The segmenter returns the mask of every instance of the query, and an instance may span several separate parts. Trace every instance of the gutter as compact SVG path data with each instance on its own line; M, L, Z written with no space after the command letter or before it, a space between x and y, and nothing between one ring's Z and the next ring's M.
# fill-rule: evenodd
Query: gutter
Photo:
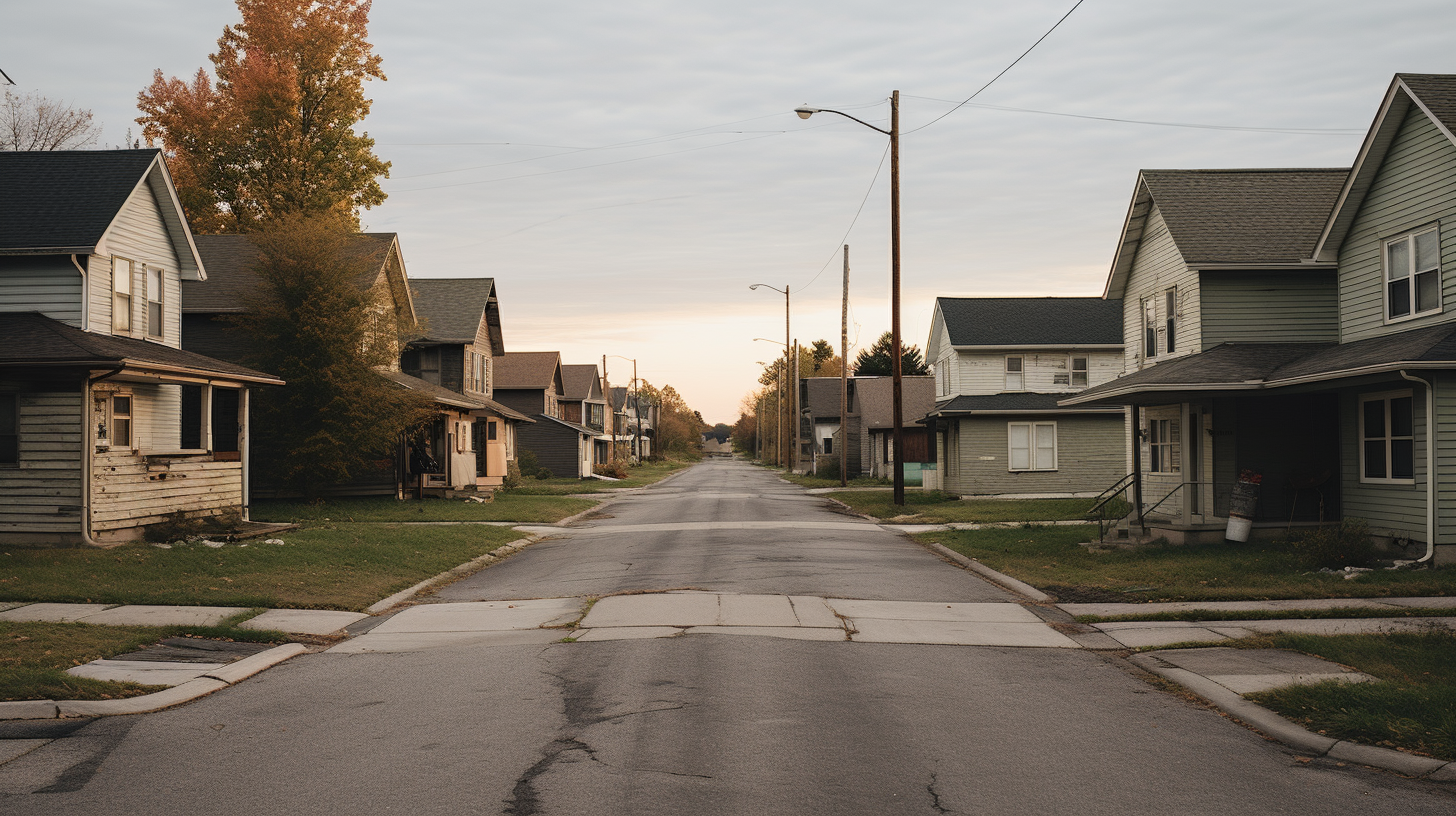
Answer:
M1425 555L1418 559L1416 563L1430 563L1435 553L1436 523L1437 476L1436 436L1434 383L1412 376L1402 369L1399 373L1403 379L1425 385L1426 399L1426 439L1427 473L1426 529L1427 549Z

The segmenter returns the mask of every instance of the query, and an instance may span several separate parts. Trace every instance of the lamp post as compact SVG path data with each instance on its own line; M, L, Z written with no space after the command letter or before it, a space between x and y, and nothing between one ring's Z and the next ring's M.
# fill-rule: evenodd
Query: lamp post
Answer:
M784 394L785 382L787 378L787 371L788 345L768 338L754 338L755 341L761 341L784 345L786 350L784 363L779 374L779 385L775 396L776 412L776 430L778 453L777 464L781 466L785 463L784 418L785 411Z
M841 111L802 105L794 110L801 119L807 119L815 113L835 113L890 137L891 184L892 302L892 390L893 412L893 500L895 505L904 506L903 438L902 361L900 287L901 270L900 217L898 89L890 97L890 126L888 130L876 126Z
M752 291L762 286L785 295L785 356L784 375L787 384L789 362L789 355L791 351L790 338L790 288L787 284L782 290L770 285L758 283L749 286ZM790 460L787 466L791 474L794 470L794 462L797 458L797 450L790 451ZM786 434L787 428L780 430L780 464L784 463L785 458L782 454L783 444L783 439ZM794 430L797 444L797 424ZM786 425L788 421L787 414L784 419ZM797 390L797 382L794 386Z

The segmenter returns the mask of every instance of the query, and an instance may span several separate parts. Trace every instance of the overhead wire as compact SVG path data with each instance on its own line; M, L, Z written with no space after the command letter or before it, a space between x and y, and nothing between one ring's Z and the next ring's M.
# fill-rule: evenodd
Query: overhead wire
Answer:
M852 219L850 224L835 250L811 279L800 288L805 290L816 281L834 260L843 245L847 240L863 210L876 184L884 165L885 159L889 153L889 147L888 142L866 192Z
M1265 127L1154 121L1040 110L980 103L971 103L966 106L984 109L1064 117L1127 124L1242 132L1285 133L1299 135L1322 135L1345 136L1364 133L1364 129L1350 128ZM954 104L954 100L948 100L931 97L906 95L906 97L928 101Z

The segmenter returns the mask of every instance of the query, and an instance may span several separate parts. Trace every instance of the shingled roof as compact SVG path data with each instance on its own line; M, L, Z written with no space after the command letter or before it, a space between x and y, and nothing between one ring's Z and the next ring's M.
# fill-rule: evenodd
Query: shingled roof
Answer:
M264 384L284 384L278 377L238 365L149 341L83 331L35 312L21 313L0 313L0 367L39 366L116 367L185 374L195 373Z
M513 352L493 358L494 370L492 374L493 386L497 389L546 389L552 386L560 366L560 353L555 351L545 352Z
M473 343L481 320L485 318L493 348L486 353L493 355L504 353L502 332L493 278L417 278L411 280L410 285L413 291L416 314L426 322L426 334L422 342L445 343Z
M226 234L222 235L196 235L194 240L208 272L207 281L183 281L182 312L190 314L244 313L248 295L257 292L261 283L255 269L262 254L249 235ZM397 237L396 233L359 233L351 238L347 249L355 256L369 261L369 267L359 278L360 287L372 285L389 258L389 252Z
M955 346L984 346L1007 347L1062 345L1098 345L1119 346L1123 345L1122 301L1090 297L1066 298L964 298L942 297L936 300L936 309L941 314L951 344Z
M1057 394L1020 392L981 395L962 395L937 403L929 416L960 416L980 414L1062 413L1075 413L1079 411L1108 412L1121 412L1120 406L1100 406L1082 409L1061 407L1057 401L1066 394Z
M888 376L855 378L855 389L854 402L861 419L862 427L866 429L893 429L893 378ZM933 409L935 385L933 376L909 375L902 377L902 427L913 427Z
M562 365L563 398L569 400L585 400L590 399L596 383L595 389L600 397L600 377L598 367L594 364Z

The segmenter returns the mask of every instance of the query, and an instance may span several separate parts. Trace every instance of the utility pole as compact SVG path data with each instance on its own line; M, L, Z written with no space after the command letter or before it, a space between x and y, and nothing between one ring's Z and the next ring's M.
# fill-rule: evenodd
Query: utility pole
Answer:
M847 447L848 437L847 418L848 414L847 405L848 360L847 353L847 319L849 272L849 245L843 245L843 277L841 327L841 379L840 400L841 404L840 419L840 449L839 454L841 487L847 486Z
M793 342L793 385L792 400L791 405L793 409L793 447L791 455L791 465L790 472L793 473L797 471L801 454L801 441L800 437L802 424L799 394L800 389L799 350L796 338Z
M607 372L607 355L602 356L602 389L606 404L606 415L604 424L609 436L609 463L615 466L615 444L616 426L615 413L610 393Z
M902 387L901 283L900 177L899 168L899 93L897 89L891 96L891 117L890 140L891 163L892 299L892 388L893 410L893 503L897 506L905 506Z

